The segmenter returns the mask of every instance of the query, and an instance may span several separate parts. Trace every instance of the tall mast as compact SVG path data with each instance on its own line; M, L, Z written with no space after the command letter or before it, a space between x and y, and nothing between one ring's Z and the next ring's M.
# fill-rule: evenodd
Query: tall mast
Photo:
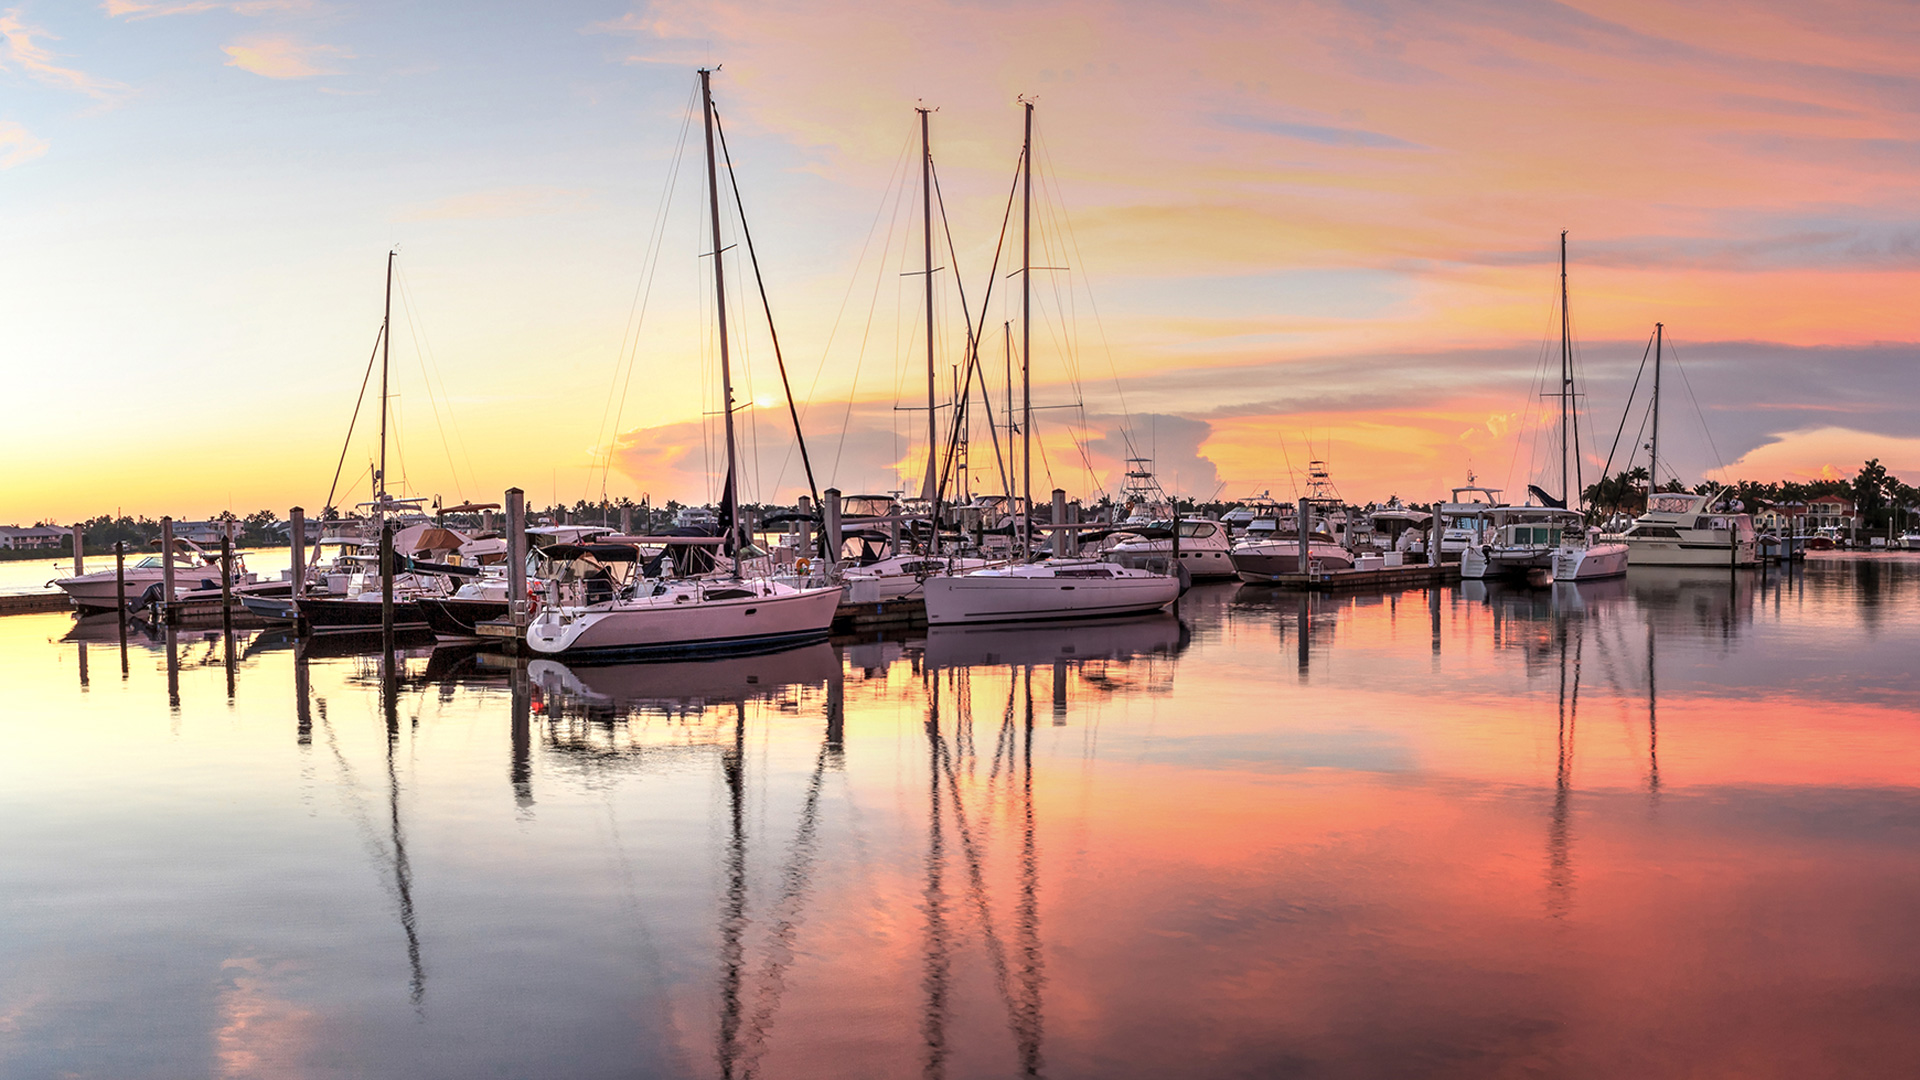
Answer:
M382 372L379 471L376 499L384 516L386 508L386 455L388 420L388 359L390 347L391 294L395 252L390 250L386 276L385 306L383 315L381 367Z
M1658 447L1661 364L1663 345L1663 323L1656 323L1655 377L1654 382L1652 410L1652 436L1650 448L1649 479L1649 493L1658 489Z
M1571 397L1570 320L1567 308L1568 293L1567 274L1567 231L1563 229L1560 239L1560 258L1562 333L1561 411L1562 431L1562 486L1563 504L1572 507L1576 496L1571 489L1570 467L1572 458L1571 427Z
M714 117L710 85L710 69L699 69L703 101L707 169L711 217L711 234L720 364L722 380L724 425L727 457L724 499L731 512L728 530L735 543L734 573L738 577L739 561L744 545L740 536L741 509L737 495L736 453L722 246L714 139Z
M922 499L931 503L936 493L937 424L936 419L936 376L933 269L932 262L933 242L931 216L931 158L929 132L930 108L918 108L922 139L923 237L923 270L926 317L928 457Z
M1031 135L1033 106L1031 101L1023 101L1024 125L1022 158L1023 169L1022 288L1022 314L1023 336L1021 356L1022 390L1022 477L1024 506L1023 557L1031 559L1032 550L1031 438L1032 412L1030 377L1031 307L1031 204L1032 178Z

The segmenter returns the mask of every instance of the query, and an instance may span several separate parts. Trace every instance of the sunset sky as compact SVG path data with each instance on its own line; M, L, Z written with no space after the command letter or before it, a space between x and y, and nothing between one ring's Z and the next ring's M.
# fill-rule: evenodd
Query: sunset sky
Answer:
M392 358L397 444L392 485L452 502L523 486L536 502L625 495L704 500L712 493L711 306L696 123L674 172L698 65L721 65L713 83L821 486L885 491L924 457L924 414L896 410L925 396L920 297L916 104L927 105L960 277L977 318L1019 148L1021 94L1035 99L1040 236L1034 324L1035 401L1047 405L1041 487L1113 490L1128 439L1182 495L1290 494L1308 457L1323 457L1349 499L1432 498L1468 475L1514 490L1548 477L1537 372L1557 360L1557 236L1569 231L1573 319L1598 469L1656 320L1677 352L1663 405L1664 453L1682 478L1849 476L1870 455L1920 482L1920 71L1920 13L1909 4L1370 2L1237 5L1054 3L356 3L349 0L0 0L0 343L10 400L0 432L0 523L323 504L379 324L386 251L399 247ZM755 293L733 296L753 498L789 498L804 490ZM952 256L938 253L942 370L962 355ZM997 411L1004 393L1000 333L1018 284L1001 266L985 350ZM345 459L342 504L365 498L374 402ZM743 246L725 252L731 281L751 287Z

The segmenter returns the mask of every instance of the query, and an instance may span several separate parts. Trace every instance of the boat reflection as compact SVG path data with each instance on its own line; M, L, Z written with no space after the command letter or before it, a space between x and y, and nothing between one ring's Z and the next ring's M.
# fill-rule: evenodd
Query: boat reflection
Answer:
M711 705L788 697L795 686L821 686L841 670L832 646L822 643L755 656L620 664L571 666L555 660L534 659L525 667L549 717L576 715L602 720L646 711L671 715L703 712Z
M1156 615L1108 620L1087 620L1059 626L1027 626L929 627L924 645L924 664L935 670L964 667L1049 665L1059 661L1080 663L1178 656L1192 640L1184 621L1169 612Z

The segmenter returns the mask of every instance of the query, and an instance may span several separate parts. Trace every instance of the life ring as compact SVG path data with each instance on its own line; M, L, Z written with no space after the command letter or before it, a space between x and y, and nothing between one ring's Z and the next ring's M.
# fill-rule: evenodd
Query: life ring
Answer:
M796 559L794 566L796 573L804 575L810 572L811 566L811 559L804 557Z

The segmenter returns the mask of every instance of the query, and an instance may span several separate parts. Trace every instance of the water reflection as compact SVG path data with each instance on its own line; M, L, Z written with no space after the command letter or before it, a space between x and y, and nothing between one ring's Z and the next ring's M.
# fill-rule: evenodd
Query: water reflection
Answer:
M355 651L277 637L130 633L126 687L23 675L31 716L74 715L102 734L79 770L46 724L0 717L6 866L0 995L8 1072L189 1076L232 1042L291 1073L1030 1076L1819 1074L1844 1057L1852 1075L1893 1075L1920 1047L1903 1019L1918 946L1907 927L1920 893L1920 733L1911 724L1920 576L1890 560L1869 576L1842 564L1759 574L1650 575L1558 589L1449 588L1355 597L1209 585L1183 598L1178 615L1076 627L944 630L719 661L587 666L405 642ZM269 1051L232 1023L234 971L276 973L272 994L308 1031ZM191 1037L142 1039L135 1068L76 1036L93 1001ZM44 621L37 635L0 639L0 660L43 675L93 643ZM153 898L126 931L127 894Z

